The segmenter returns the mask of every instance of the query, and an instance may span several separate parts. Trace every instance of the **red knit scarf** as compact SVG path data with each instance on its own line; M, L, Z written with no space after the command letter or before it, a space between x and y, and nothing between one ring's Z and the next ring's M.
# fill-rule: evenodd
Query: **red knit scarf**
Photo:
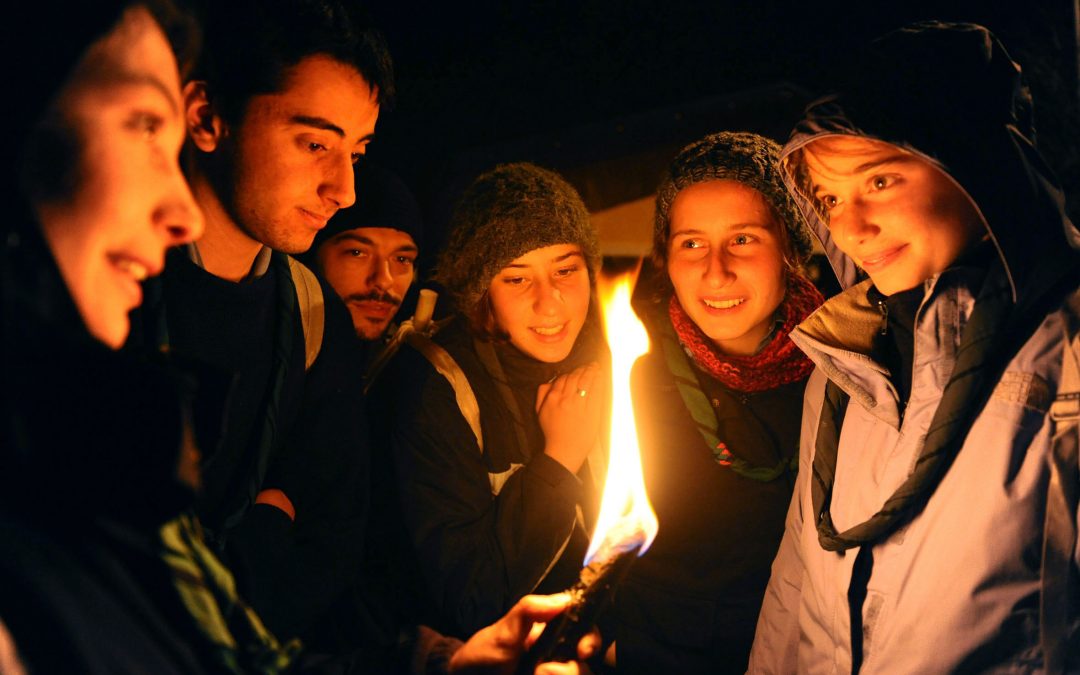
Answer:
M715 345L693 321L673 293L669 306L669 312L677 337L697 366L731 390L748 393L764 391L807 378L814 365L794 344L789 337L791 330L824 302L824 298L812 283L800 274L793 273L788 275L787 291L780 307L783 323L766 346L754 355L744 357L724 354L718 351Z

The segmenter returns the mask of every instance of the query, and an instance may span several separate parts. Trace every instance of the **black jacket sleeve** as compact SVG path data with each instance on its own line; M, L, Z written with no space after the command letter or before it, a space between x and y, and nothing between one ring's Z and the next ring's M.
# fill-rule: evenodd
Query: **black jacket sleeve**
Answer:
M361 390L361 355L348 313L332 290L324 284L325 330L319 356L304 378L299 410L274 450L261 489L279 488L291 499L297 516L291 524L283 512L273 506L255 505L232 536L229 544L233 556L243 556L242 565L251 576L248 599L274 633L284 639L304 634L350 586L359 575L367 514L368 431ZM303 353L302 337L298 334L294 352Z

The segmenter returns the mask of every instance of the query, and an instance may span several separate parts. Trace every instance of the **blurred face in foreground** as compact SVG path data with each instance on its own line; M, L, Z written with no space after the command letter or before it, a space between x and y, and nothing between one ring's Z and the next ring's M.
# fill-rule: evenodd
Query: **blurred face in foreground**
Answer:
M34 204L44 235L64 280L91 335L115 349L124 343L130 328L128 312L142 302L141 281L163 270L165 248L192 240L202 232L202 218L177 162L185 131L180 110L180 88L176 59L161 29L144 7L131 6L111 32L90 46L57 96L50 113L77 144L75 183L69 194Z
M887 295L911 289L944 270L966 249L987 234L986 227L968 196L950 176L924 159L890 144L863 138L836 136L813 141L804 150L804 160L813 185L813 197L827 216L830 233L837 246L868 274L879 291Z
M671 206L667 258L667 271L680 304L699 328L724 354L753 355L773 328L775 311L784 299L786 284L781 227L772 208L760 192L734 180L712 180L691 185L678 193Z
M510 343L523 353L539 361L550 363L560 362L569 355L586 320L591 296L591 288L588 269L581 247L575 244L561 244L535 249L514 260L497 274L487 289L496 326L509 336Z

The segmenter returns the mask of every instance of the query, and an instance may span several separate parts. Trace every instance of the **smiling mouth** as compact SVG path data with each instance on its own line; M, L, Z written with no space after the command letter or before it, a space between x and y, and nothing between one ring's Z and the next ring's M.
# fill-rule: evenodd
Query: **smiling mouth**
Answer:
M121 271L131 276L135 281L140 282L144 281L149 275L149 268L141 262L125 256L114 255L109 257L111 257L113 265Z
M706 306L715 309L729 309L740 305L745 302L745 298L740 298L724 300L712 300L703 298L702 301Z
M880 252L874 253L869 256L863 258L861 262L861 267L865 270L869 271L871 269L883 267L893 260L906 248L906 244L890 248Z
M566 323L555 326L541 326L531 327L531 330L543 337L553 337L562 333L566 326Z

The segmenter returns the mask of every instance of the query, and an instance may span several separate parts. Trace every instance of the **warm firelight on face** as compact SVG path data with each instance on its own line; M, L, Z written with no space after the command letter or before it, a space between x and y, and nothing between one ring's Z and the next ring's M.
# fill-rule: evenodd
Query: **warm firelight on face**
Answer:
M599 516L586 558L586 563L590 563L597 552L625 549L644 541L639 554L644 553L656 536L658 523L647 497L644 482L630 390L630 373L635 360L649 350L649 341L645 328L632 309L630 300L637 274L635 270L610 280L601 276L598 289L603 313L606 337L612 353L612 413L609 439L610 457Z

